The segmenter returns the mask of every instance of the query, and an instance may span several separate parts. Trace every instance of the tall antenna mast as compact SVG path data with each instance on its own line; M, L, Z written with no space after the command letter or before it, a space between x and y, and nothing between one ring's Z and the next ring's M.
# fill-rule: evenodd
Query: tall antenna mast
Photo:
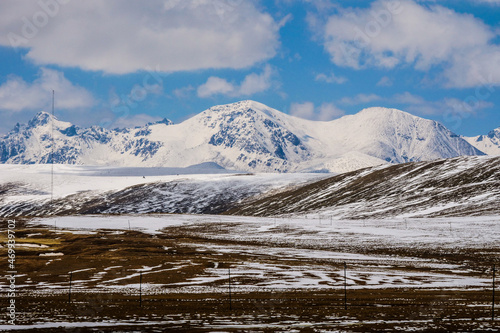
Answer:
M51 180L51 196L50 205L53 210L53 201L54 181L54 141L55 143L54 136L54 108L55 96L55 92L56 91L52 90L52 109L51 130Z

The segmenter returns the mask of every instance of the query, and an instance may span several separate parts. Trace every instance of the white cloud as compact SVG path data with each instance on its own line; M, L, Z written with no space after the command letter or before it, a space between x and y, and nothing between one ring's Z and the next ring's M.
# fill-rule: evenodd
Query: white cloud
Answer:
M327 83L331 83L342 84L348 81L348 79L344 77L339 77L332 73L328 75L323 73L319 73L321 74L316 75L315 80L318 81L322 81Z
M383 106L390 107L391 104L403 110L419 116L439 116L448 117L451 115L457 115L462 119L475 114L479 111L483 109L489 108L495 105L487 101L487 99L491 93L489 90L485 89L465 97L464 99L460 99L449 97L439 100L431 101L427 100L421 96L406 92L387 97L383 97L373 94L359 94L353 97L344 97L338 102L347 105L354 105L365 104L377 101L384 104Z
M451 115L457 115L462 118L466 118L474 114L483 109L492 107L493 104L477 97L473 95L471 95L463 99L451 98L446 98L435 101L429 101L420 96L406 92L401 94L397 94L390 98L390 102L402 105L404 110L417 115L424 116L430 116L441 115L447 117Z
M196 90L192 85L188 85L188 86L175 89L172 93L178 98L181 99L188 98L192 92Z
M290 107L290 115L306 119L313 119L314 117L314 103L312 102L305 102L303 103L292 103Z
M258 74L254 73L247 75L241 84L239 91L237 95L252 95L266 90L270 88L271 86L272 75L274 74L274 71L270 65L267 65L262 73Z
M56 101L55 105L57 109L68 109L83 108L92 106L95 102L90 92L83 88L75 85L65 78L64 74L58 71L46 68L42 68L37 79L30 83L17 76L11 76L5 83L0 86L0 108L12 112L17 112L25 110L38 110L47 109L51 106L52 90L56 92Z
M454 55L450 66L446 69L444 73L447 80L447 87L469 88L472 87L488 87L500 85L500 46L492 46L486 49L472 49L459 54Z
M332 62L337 65L360 69L372 67L390 69L400 65L412 65L416 70L427 71L436 66L444 67L443 78L446 85L452 87L471 87L484 84L480 81L492 72L492 84L500 84L500 47L491 41L497 36L494 29L471 15L459 13L439 5L421 5L411 0L394 1L390 0L379 0L372 3L369 8L357 9L338 9L338 13L330 17L325 24L321 26L321 33L326 51L330 54Z
M139 126L143 126L148 123L158 121L162 119L159 117L155 117L145 114L139 114L135 115L131 115L126 117L119 117L114 120L107 128L131 128Z
M261 74L252 73L246 76L240 84L236 84L229 82L225 79L217 77L211 77L203 84L198 87L197 92L198 96L204 98L210 97L216 95L224 95L236 97L241 96L248 96L268 90L272 85L272 78L274 74L274 69L269 65L266 66Z
M500 5L500 0L473 0L473 2L480 3L485 3L493 5Z
M228 0L151 0L145 1L123 0L92 0L80 1L58 0L36 1L0 1L0 30L4 32L0 36L0 45L28 48L27 58L40 65L51 64L117 74L129 73L158 66L163 71L177 71L213 68L245 68L275 56L279 44L279 24L252 1Z
M389 78L390 77L384 76L377 82L376 86L387 87L389 87L393 85L393 81Z
M345 97L340 100L340 104L354 105L370 103L376 101L381 101L383 98L375 94L365 94L361 93L353 97Z
M346 113L344 111L337 107L332 103L323 103L318 109L318 114L317 119L322 121L326 121L338 118L343 116Z
M279 21L278 25L280 28L284 26L289 22L293 20L293 15L289 13L285 16Z
M345 115L345 112L337 107L332 103L324 103L316 108L313 102L305 102L303 103L292 103L290 107L290 115L306 119L312 120L327 121L335 119Z
M423 97L409 93L410 92L405 92L401 94L397 94L392 97L392 101L403 104L414 104L412 105L418 104L422 104L427 103Z
M197 90L198 96L203 98L210 97L217 94L230 95L234 94L236 89L234 85L226 80L218 77L209 77L206 83L199 86Z

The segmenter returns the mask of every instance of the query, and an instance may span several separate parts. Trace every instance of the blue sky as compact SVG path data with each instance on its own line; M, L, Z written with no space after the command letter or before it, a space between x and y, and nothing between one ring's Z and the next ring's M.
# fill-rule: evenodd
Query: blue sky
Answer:
M5 134L18 122L26 122L39 110L51 111L51 90L56 91L56 117L83 126L100 125L108 128L134 126L165 118L180 122L214 105L249 99L258 101L284 112L308 119L328 121L373 106L394 107L422 117L437 120L458 134L469 136L484 134L500 126L500 0L435 1L399 0L360 1L296 0L253 1L233 0L152 0L145 2L129 0L86 1L64 0L5 0L0 2L0 134Z

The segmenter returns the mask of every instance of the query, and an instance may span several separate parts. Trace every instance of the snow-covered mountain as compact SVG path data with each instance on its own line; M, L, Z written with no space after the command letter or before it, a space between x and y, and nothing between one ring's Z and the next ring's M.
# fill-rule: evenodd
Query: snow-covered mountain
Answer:
M465 140L478 149L485 153L489 155L498 156L500 155L500 127L491 131L486 135L481 135L474 137L463 137Z
M382 108L372 108L329 122L310 121L288 115L254 101L244 101L213 107L177 125L166 120L136 128L110 130L96 126L84 129L52 118L48 113L40 112L26 125L18 125L0 141L0 163L48 163L52 161L52 140L54 144L54 163L91 165L183 167L210 162L215 163L227 169L262 172L328 171L333 172L343 172L381 164L429 160L467 155L482 155L483 153L437 122L420 118L399 110Z
M137 165L154 155L162 143L152 141L147 138L150 126L164 127L173 123L167 119L139 128L118 130L108 130L98 126L82 129L70 123L61 121L42 111L37 114L27 125L18 123L13 130L0 140L0 163L34 164L43 163L51 163L53 157L54 163L69 164L82 164L105 165L109 164L126 165ZM54 145L54 150L52 155L52 141Z

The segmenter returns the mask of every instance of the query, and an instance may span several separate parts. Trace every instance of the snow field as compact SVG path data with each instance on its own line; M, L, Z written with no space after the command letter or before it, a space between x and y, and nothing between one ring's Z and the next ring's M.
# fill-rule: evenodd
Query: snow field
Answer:
M76 216L36 219L30 223L83 232L95 232L99 230L136 230L154 235L169 234L172 230L207 239L196 244L196 252L214 262L214 267L204 269L202 273L174 283L144 285L143 289L154 293L180 289L199 292L206 288L224 288L227 281L227 268L218 263L231 262L231 273L237 290L280 289L335 289L343 285L342 263L346 262L348 266L347 285L351 288L462 288L484 288L490 284L490 275L478 273L469 263L439 259L439 253L447 253L462 249L480 254L484 249L498 253L500 241L500 225L497 217L378 220L354 221L330 220L314 215L303 217L275 218L263 218L227 216L169 215L127 216ZM155 274L169 270L173 272L197 263L188 262L176 262L176 266L167 268L161 265L141 268L130 274L111 280L106 278L106 272L114 268L110 267L94 274L93 282L98 282L99 287L133 289L137 286L128 282L138 275L140 270L147 274ZM425 258L418 255L420 251L435 251L437 257ZM86 281L75 282L75 287L85 289ZM245 258L241 262L232 258ZM384 251L399 254L383 254Z

